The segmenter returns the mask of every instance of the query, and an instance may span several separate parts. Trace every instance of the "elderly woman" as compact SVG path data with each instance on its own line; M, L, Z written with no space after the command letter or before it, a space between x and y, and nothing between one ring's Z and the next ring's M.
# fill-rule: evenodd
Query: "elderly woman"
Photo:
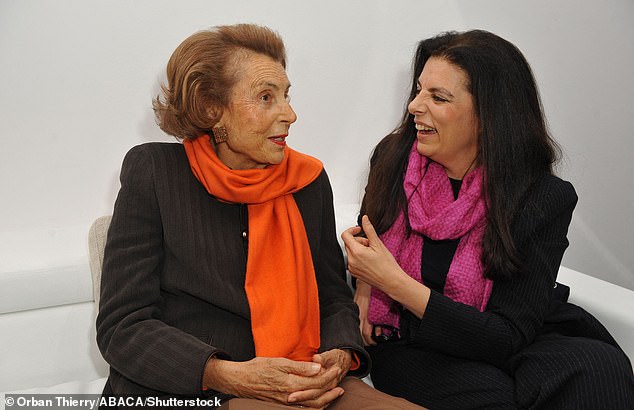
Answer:
M355 298L360 307L361 329L373 362L372 379L376 388L434 409L509 408L632 409L634 390L631 363L603 326L582 309L566 302L565 292L554 282L567 242L566 234L577 199L573 186L552 174L559 150L547 132L538 93L529 65L516 47L490 32L476 31L448 33L420 42L415 59L411 93L401 125L377 145L372 157L369 178L361 208L361 224L343 233L351 273L358 279Z
M104 395L134 394L222 399L231 408L285 408L287 404L315 407L345 408L353 400L356 407L381 403L381 408L420 408L379 392L347 374L366 375L370 364L358 330L358 313L345 279L345 266L336 237L330 184L320 161L286 147L286 139L296 115L289 103L289 82L285 70L285 52L282 40L267 28L251 25L221 26L191 35L175 50L167 66L168 84L153 105L162 130L182 140L182 144L149 143L133 148L124 159L121 175L121 188L115 206L105 251L97 332L98 347L111 367Z

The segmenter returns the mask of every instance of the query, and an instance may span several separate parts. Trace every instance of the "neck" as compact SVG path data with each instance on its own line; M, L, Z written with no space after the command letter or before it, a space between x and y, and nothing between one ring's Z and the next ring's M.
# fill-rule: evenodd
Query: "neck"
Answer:
M463 180L466 175L472 170L476 168L478 164L478 156L476 155L466 167L466 169L464 165L452 167L445 166L445 171L448 177L452 179L459 180Z

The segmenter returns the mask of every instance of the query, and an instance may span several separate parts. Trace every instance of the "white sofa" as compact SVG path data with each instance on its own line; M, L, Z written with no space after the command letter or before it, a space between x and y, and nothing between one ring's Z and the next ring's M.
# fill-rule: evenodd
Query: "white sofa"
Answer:
M89 261L84 265L35 271L0 274L0 393L99 393L103 387L108 367L101 357L96 345L94 324L96 312ZM591 312L606 325L631 359L634 359L634 291L626 289L561 266L558 279L571 287L570 300ZM337 207L337 227L340 232L354 222L357 204ZM103 236L103 227L94 235ZM98 255L95 260L97 264L101 261Z

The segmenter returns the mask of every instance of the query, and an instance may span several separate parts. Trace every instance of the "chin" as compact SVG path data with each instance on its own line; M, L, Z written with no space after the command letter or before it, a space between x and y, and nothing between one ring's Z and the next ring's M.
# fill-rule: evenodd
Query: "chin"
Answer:
M432 155L433 151L428 145L423 143L419 140L416 147L418 153L424 156L429 157Z
M270 164L268 165L276 165L280 164L283 160L284 159L284 155L282 152L281 155L272 155L269 159L268 163Z

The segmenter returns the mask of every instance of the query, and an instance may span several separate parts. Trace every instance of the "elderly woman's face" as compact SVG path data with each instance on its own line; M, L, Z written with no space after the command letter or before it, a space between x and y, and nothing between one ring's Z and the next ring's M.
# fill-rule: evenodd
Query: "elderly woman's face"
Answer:
M467 88L468 82L467 75L458 67L443 59L431 57L426 63L418 81L418 94L408 107L410 113L414 115L414 120L416 124L418 144L417 148L418 152L444 166L449 176L453 178L461 179L474 162L478 152L478 120L474 110L473 98Z
M297 118L289 103L288 93L290 84L283 66L269 57L261 54L251 53L238 66L237 74L238 80L231 92L229 105L223 112L218 125L224 126L228 133L228 141L217 145L217 155L229 168L236 169L263 168L271 164L278 164L283 160L286 141L290 126Z

